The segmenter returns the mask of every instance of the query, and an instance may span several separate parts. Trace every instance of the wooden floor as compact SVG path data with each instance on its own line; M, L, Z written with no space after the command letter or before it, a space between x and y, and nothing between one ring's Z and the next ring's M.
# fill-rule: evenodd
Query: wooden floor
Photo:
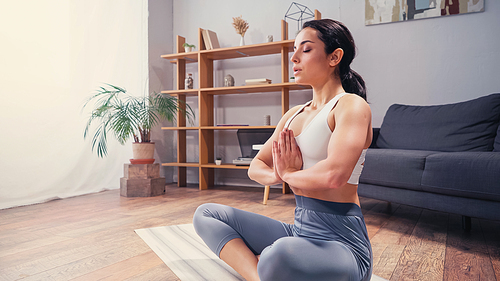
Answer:
M263 190L259 188L221 188L199 191L195 188L179 188L168 185L166 195L152 198L121 198L118 190L53 201L36 205L0 210L0 280L179 280L169 269L135 233L134 229L168 225L191 223L193 213L198 205L205 202L222 203L291 223L293 219L294 199L292 194L283 195L277 190L272 190L268 205L261 205ZM374 253L374 274L392 280L500 280L500 222L472 219L472 230L469 234L462 231L460 216L437 212L365 198L360 199Z

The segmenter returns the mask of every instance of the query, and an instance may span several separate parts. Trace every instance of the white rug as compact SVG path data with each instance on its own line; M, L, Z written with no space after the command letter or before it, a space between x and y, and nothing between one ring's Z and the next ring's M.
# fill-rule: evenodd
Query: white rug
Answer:
M196 233L192 224L186 224L182 225L176 225L134 230L146 243L178 277L183 281L211 280L220 281L245 280L241 276L213 253ZM373 275L371 281L380 281L387 280L377 276Z

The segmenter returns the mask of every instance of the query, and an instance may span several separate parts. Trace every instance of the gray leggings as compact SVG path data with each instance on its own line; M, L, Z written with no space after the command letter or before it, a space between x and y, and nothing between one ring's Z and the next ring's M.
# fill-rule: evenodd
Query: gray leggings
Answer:
M258 274L262 281L273 280L271 281L286 280L291 281L302 280L370 280L372 269L372 253L362 213L358 205L350 203L338 203L320 200L296 195L295 224L288 224L260 215L222 205L209 203L201 205L194 214L193 222L196 231L212 251L218 255L226 243L235 238L241 238L255 255L261 255L258 265Z

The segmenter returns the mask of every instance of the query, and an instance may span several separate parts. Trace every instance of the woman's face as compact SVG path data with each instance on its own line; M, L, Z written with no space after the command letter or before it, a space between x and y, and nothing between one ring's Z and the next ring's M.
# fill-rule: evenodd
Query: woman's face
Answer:
M333 67L331 67L329 56L325 52L325 44L318 38L316 30L308 27L306 27L296 36L294 47L294 53L290 60L293 62L293 69L296 83L313 85L318 83L322 83L331 77L333 71Z

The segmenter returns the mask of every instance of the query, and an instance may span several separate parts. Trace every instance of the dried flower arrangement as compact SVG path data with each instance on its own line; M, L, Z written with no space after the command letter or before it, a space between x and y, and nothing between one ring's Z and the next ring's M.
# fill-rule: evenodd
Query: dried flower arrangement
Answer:
M242 19L242 16L234 18L233 19L233 26L238 34L242 36L244 36L249 27L249 26L248 22Z

